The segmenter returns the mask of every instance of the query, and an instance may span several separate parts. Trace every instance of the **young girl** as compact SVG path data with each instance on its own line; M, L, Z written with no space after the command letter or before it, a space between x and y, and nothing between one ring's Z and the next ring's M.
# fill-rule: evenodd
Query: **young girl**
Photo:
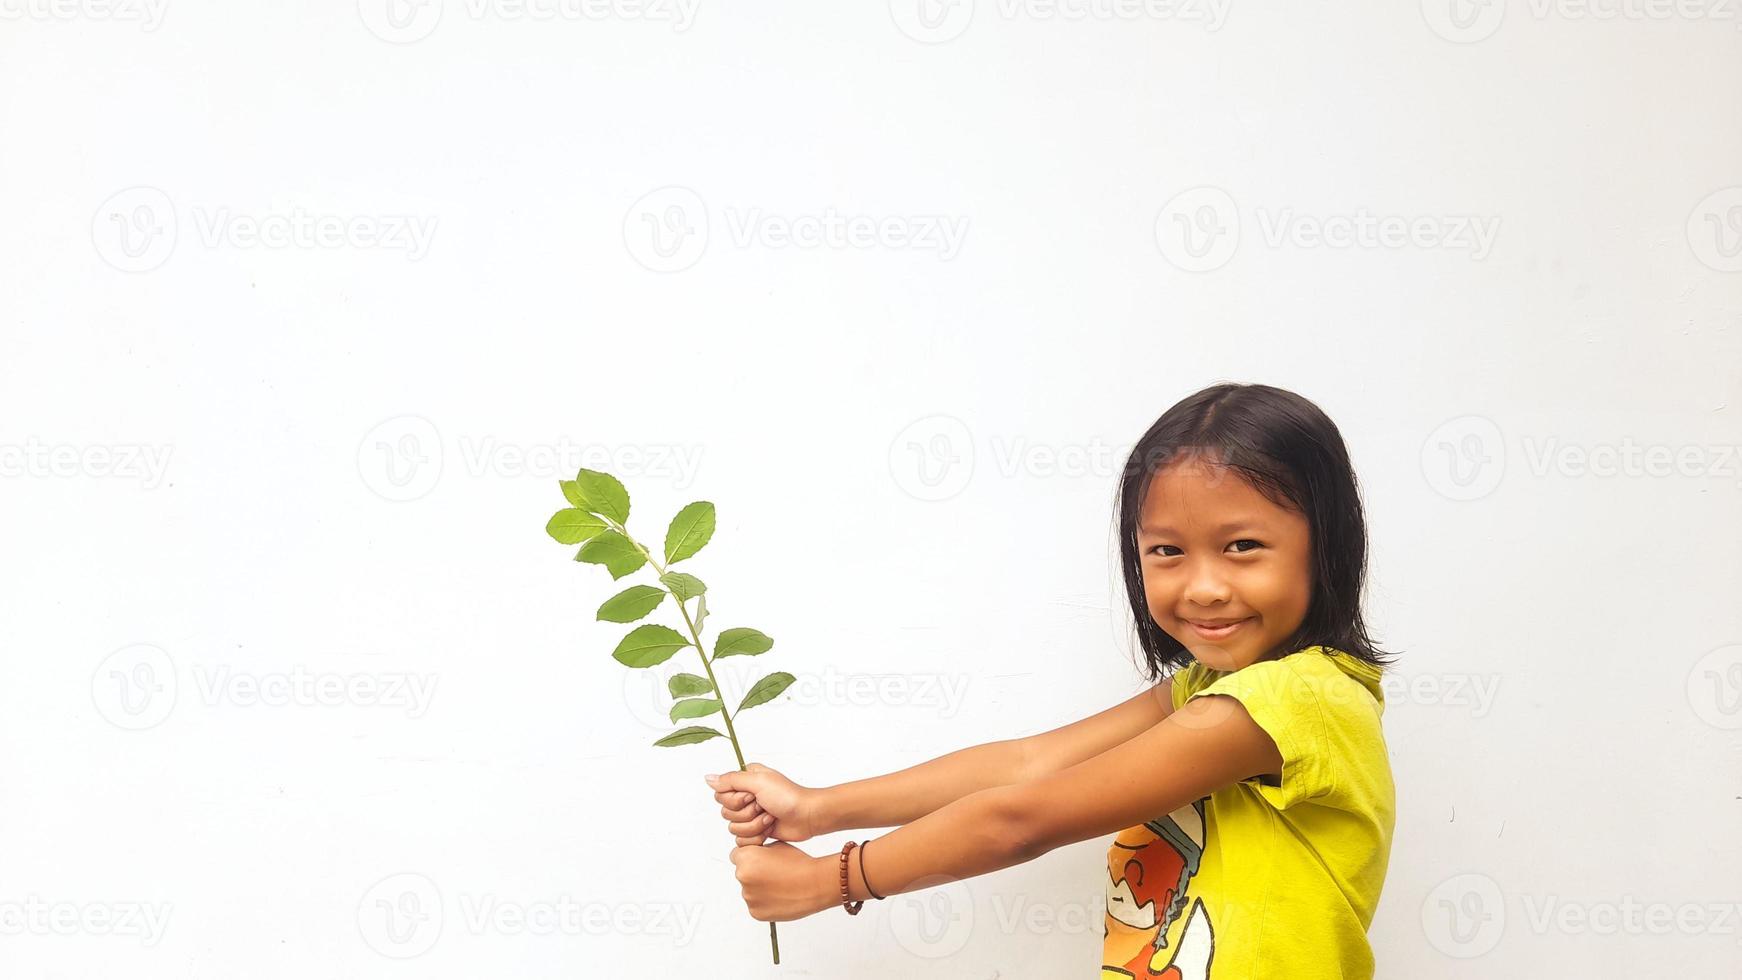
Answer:
M1394 788L1381 727L1381 672L1391 661L1369 638L1361 608L1367 538L1357 483L1340 432L1316 405L1294 393L1264 385L1221 384L1189 396L1164 413L1134 446L1117 494L1121 567L1151 688L1099 714L1038 735L974 746L895 773L819 789L802 787L763 765L707 778L737 843L731 855L748 909L758 921L789 921L841 904L856 915L858 903L982 874L1031 860L1057 847L1110 834L1102 979L1239 980L1373 977L1374 961L1366 936L1385 877L1394 823ZM842 829L893 826L898 829L841 852L812 858L791 843Z

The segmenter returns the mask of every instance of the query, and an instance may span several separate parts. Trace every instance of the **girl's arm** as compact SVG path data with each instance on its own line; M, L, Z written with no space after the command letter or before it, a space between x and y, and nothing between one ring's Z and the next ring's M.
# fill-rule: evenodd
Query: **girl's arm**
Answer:
M1198 698L1143 733L1088 760L1023 783L981 789L872 841L862 856L865 870L880 895L888 896L981 875L1032 860L1057 847L1114 833L1171 811L1256 774L1280 774L1283 760L1274 742L1238 701L1223 694ZM820 893L818 909L831 905L830 877L839 873L835 854L812 859L813 890ZM869 898L857 860L849 863L851 899Z
M815 825L818 833L870 827L890 827L910 823L975 792L1023 782L1072 766L1134 737L1163 720L1171 711L1171 678L1118 705L1071 724L1024 738L998 741L963 749L894 773L826 787L817 791Z
M1023 739L997 741L962 749L894 773L821 788L816 792L814 824L817 834L856 828L897 826L913 821L973 792L1019 782L1024 771L1026 750Z

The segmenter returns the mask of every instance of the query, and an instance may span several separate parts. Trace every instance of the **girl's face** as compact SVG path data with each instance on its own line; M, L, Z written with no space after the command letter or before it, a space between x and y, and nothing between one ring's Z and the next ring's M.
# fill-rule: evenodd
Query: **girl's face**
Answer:
M1207 667L1229 672L1286 652L1275 649L1303 622L1311 599L1310 531L1306 516L1274 504L1234 472L1199 454L1187 453L1154 475L1139 511L1138 546L1147 606L1156 623Z

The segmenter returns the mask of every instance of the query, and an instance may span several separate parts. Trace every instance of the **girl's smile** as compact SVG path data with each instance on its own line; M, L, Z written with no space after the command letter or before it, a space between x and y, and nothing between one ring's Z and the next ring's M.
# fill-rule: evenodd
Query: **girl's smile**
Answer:
M1208 639L1221 639L1230 635L1243 624L1251 620L1247 618L1224 623L1210 623L1194 620L1187 621L1200 635Z

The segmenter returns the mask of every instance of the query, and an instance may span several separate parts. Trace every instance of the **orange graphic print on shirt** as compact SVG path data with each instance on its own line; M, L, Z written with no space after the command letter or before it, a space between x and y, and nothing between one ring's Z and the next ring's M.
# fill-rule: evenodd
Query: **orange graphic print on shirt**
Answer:
M1189 884L1201 865L1204 851L1206 799L1180 808L1168 815L1119 833L1108 852L1107 951L1102 970L1102 980L1207 980L1214 951L1214 929L1203 903L1190 895ZM1170 933L1183 916L1184 923L1172 948L1168 945Z

